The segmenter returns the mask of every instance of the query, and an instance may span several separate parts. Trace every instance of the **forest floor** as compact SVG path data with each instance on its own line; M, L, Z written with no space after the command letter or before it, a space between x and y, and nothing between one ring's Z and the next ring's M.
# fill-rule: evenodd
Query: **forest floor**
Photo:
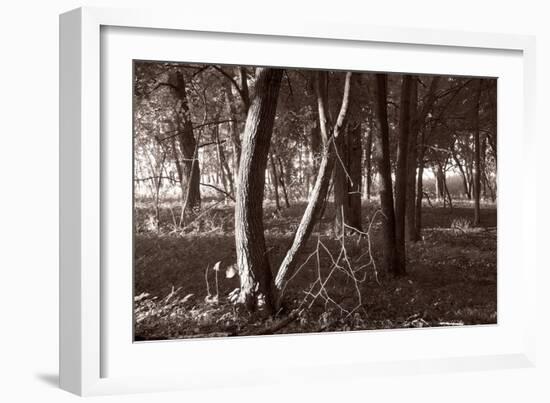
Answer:
M227 278L236 259L233 231L233 206L211 205L207 212L181 230L169 224L178 216L172 208L163 208L161 222L168 223L157 229L148 227L148 210L137 204L136 219L134 289L135 341L201 337L234 336L275 333L293 333L486 324L494 324L497 320L497 262L496 205L482 205L482 227L472 227L473 209L471 203L455 203L453 210L439 206L424 206L422 241L407 244L407 276L400 278L389 277L380 266L379 220L376 216L376 203L364 203L364 229L370 236L348 236L338 239L333 232L334 213L329 206L320 225L311 237L301 262L309 259L290 282L284 294L284 308L275 317L266 319L261 312L251 315L230 302L239 284L237 276ZM292 236L306 204L296 204L277 213L273 207L266 207L264 220L267 247L274 273L292 240Z

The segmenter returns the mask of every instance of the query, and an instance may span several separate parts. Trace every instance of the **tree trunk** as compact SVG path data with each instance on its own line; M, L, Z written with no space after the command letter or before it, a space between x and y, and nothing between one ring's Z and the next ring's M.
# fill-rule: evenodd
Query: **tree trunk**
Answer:
M418 162L418 173L416 185L417 187L416 193L415 210L415 227L416 239L421 239L422 217L423 184L424 159L425 151L425 138L424 131L421 132L420 140Z
M241 145L239 125L238 120L243 117L244 114L239 112L236 106L234 97L232 93L232 89L231 84L228 80L224 80L224 91L227 108L227 112L230 117L231 121L228 123L232 149L232 167L235 178L233 190L236 194L240 158L241 154Z
M319 114L320 132L322 140L322 151L317 177L306 208L299 225L294 235L293 241L279 268L275 283L278 290L284 290L287 280L293 273L297 265L298 258L305 247L308 239L322 211L327 194L334 164L335 152L333 144L337 142L342 130L347 114L350 96L352 72L348 72L346 75L344 92L340 109L336 123L332 125L328 118L328 91L327 84L328 76L327 72L317 72L316 87Z
M467 176L455 150L454 143L451 149L453 159L462 177L463 181L464 193L470 201L471 197L471 194L469 190Z
M490 193L491 201L494 203L496 199L495 189L493 187L488 177L486 172L483 173L483 174L485 182L488 188Z
M348 162L350 179L348 184L349 216L348 214L349 220L346 224L355 229L362 231L362 226L361 221L362 217L361 200L361 188L362 166L361 162L362 155L361 132L361 123L356 121L354 125L350 125L347 142L349 160Z
M480 170L481 180L483 192L483 198L486 199L487 197L487 181L485 180L486 176L486 164L487 142L487 135L482 135L480 141L481 146L480 153Z
M421 150L422 148L420 159L418 156L418 140L419 134L425 123L427 116L433 108L436 98L436 92L441 78L436 76L432 78L429 89L421 110L418 110L418 77L413 77L413 84L411 92L411 100L412 104L411 109L412 113L411 118L411 138L410 145L414 148L410 148L410 158L408 164L407 199L406 227L407 235L407 239L411 241L416 241L420 240L420 223L416 223L417 218L421 216L421 211L417 211L417 204L418 198L421 209L422 197L422 178L424 166L424 134L422 130ZM420 184L416 183L416 190L420 189L420 196L415 194L415 181L420 179ZM417 179L416 175L417 167L420 171Z
M216 125L214 129L215 130L214 135L215 133L216 148L219 164L219 170L222 183L224 191L231 196L233 193L233 180L231 172L227 163L224 151L222 145L220 141L219 130L219 125Z
M473 225L478 227L481 223L480 210L481 171L480 150L481 147L480 142L480 125L479 121L480 113L481 83L481 79L477 79L477 86L474 108L474 220Z
M420 123L416 121L419 119L417 108L418 104L418 78L414 75L412 78L410 100L410 132L409 136L407 168L406 195L405 231L405 236L407 241L415 242L419 240L416 230L415 219L415 197L416 187L415 185L417 169L418 149L418 127Z
M389 130L387 110L387 74L376 74L377 88L377 111L379 124L380 128L374 142L374 157L378 166L379 178L379 190L381 209L383 216L382 226L383 238L383 247L384 263L388 272L398 275L403 271L396 254L395 225L395 217L393 199L391 168L389 142Z
M367 135L365 149L365 165L366 187L366 197L369 201L371 197L372 185L372 153L373 135L374 137L373 130L372 119L369 119L369 129Z
M400 110L399 133L397 153L397 161L395 185L395 203L396 237L396 251L399 262L400 272L397 274L404 274L406 261L405 236L405 218L406 206L407 184L407 173L408 169L407 164L409 147L408 145L411 126L410 111L411 113L411 100L412 78L410 75L404 75L402 80Z
M181 166L183 180L184 178L185 195L182 214L188 211L192 211L200 208L201 199L200 194L200 170L197 155L198 150L195 138L187 96L186 83L182 72L177 71L174 78L175 84L173 85L178 103L177 116L178 114L178 137L180 150L183 160Z
M278 187L278 177L276 167L274 161L273 154L269 152L269 159L271 171L272 182L276 205L276 210L278 211L281 209L280 204L279 194Z
M241 284L239 302L244 303L249 310L254 310L257 306L258 297L260 293L264 295L267 311L272 313L274 305L274 295L272 275L265 244L263 218L263 206L265 179L265 174L277 104L278 97L283 71L279 69L257 68L256 77L255 95L248 112L241 149L241 157L239 171L239 183L236 195L235 218L235 234L237 258L237 265Z
M171 150L178 177L178 182L180 186L181 194L181 208L183 213L185 203L186 189L186 182L184 177L180 159L179 157L178 150L176 143L176 139L173 135L170 140ZM181 227L181 222L179 224Z
M447 161L446 159L444 165L441 165L438 161L439 167L439 171L441 172L444 203L445 205L445 200L448 200L450 208L452 212L453 207L451 195L448 189L446 178L446 173Z
M279 181L283 191L283 195L285 200L285 204L286 208L290 208L290 206L288 194L286 186L285 176L285 172L283 166L282 159L278 156L277 155L277 160L279 168Z
M320 162L322 149L321 142L321 138L319 126L316 122L312 127L310 131L311 145L312 150L313 158L312 164L314 172L318 172Z
M444 174L441 168L439 161L435 161L434 171L436 179L435 183L436 187L436 197L437 201L439 201L443 200L444 206L445 208L446 201L444 185Z
M361 179L361 130L360 123L355 122L347 126L347 135L339 137L336 143L336 159L334 171L334 194L335 216L335 232L338 236L342 235L345 226L350 233L354 230L362 231L361 220L361 195L360 191Z

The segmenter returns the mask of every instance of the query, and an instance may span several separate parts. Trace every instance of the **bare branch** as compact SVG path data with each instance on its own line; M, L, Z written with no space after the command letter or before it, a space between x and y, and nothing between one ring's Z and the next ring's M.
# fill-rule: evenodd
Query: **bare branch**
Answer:
M250 104L250 100L248 95L239 85L233 77L222 69L221 67L217 66L213 66L214 69L218 71L223 75L231 82L238 92L241 98L247 109L249 109L248 108Z
M351 89L351 82L352 72L347 72L345 78L344 93L342 99L342 103L339 114L337 118L336 123L334 130L334 138L338 137L340 131L344 124L347 114Z
M225 191L213 185L205 183L200 183L201 186L209 187L223 194L227 197L231 199L233 201L235 201L235 199L232 195Z

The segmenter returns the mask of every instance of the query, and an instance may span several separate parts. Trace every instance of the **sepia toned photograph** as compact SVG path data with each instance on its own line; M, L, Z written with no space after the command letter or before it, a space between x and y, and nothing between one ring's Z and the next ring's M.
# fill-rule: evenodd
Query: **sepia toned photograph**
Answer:
M133 63L133 277L134 341L140 341L437 327L497 324L497 78L206 64L137 60Z

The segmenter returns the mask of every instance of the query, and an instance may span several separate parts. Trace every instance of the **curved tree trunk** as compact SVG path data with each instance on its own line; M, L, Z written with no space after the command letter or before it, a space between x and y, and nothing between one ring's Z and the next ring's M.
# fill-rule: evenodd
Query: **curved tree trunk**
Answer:
M334 126L328 121L328 103L327 72L317 72L316 88L318 103L320 130L322 144L321 159L317 176L308 204L293 238L293 242L280 266L274 283L279 290L283 290L288 279L293 273L297 265L298 258L305 247L313 229L322 212L324 202L326 198L335 160L334 145L341 133L347 114L350 96L352 72L346 74L344 93L340 110L337 120Z
M263 205L265 181L265 175L282 74L281 69L260 68L256 69L256 81L255 94L248 113L242 142L238 186L236 195L235 218L235 234L237 258L237 266L241 284L239 302L244 303L249 310L256 309L259 294L264 294L267 312L273 312L273 280L265 244L263 220Z
M275 282L277 288L282 290L288 278L293 272L296 267L298 257L304 249L314 227L320 216L327 193L334 164L335 157L332 142L323 149L316 181L310 196L308 204L297 229L294 235L293 242L279 268Z

